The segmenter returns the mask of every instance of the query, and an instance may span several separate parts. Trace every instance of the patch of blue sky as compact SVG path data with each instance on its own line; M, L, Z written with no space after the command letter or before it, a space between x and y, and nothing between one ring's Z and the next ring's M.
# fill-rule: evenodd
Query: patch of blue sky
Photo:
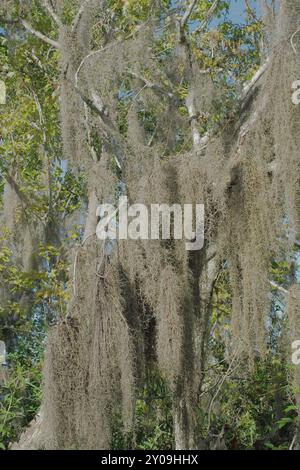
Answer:
M246 10L246 8L244 0L231 0L230 2L230 6L228 15L228 19L229 19L234 23L245 23L247 15ZM260 4L260 0L249 0L249 4L250 6L258 17L259 17L261 13Z
M224 8L223 13L219 17L215 17L210 24L210 28L214 28L224 21L230 21L235 24L245 24L247 17L246 5L244 0L228 0L229 7L228 10ZM249 5L257 17L261 16L260 0L249 0ZM192 22L190 25L191 30L195 29L199 26L199 22Z

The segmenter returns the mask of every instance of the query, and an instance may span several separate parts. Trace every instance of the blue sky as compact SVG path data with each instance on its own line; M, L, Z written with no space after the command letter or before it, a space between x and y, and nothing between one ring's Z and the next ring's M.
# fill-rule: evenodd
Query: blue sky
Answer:
M241 22L241 21L245 16L245 4L244 0L231 0L231 6L230 17L233 22ZM259 0L250 0L249 3L259 14Z
M244 0L230 0L231 5L229 17L232 21L238 23L242 22L245 17L245 4ZM259 13L259 6L260 0L249 0L250 5ZM0 28L0 33L4 31ZM212 24L214 23L213 21Z
M229 14L226 19L230 20L234 23L240 24L245 22L246 18L246 9L244 0L229 0L230 6ZM256 12L257 16L260 16L260 0L249 0L249 4L254 11ZM213 28L217 26L220 22L224 21L224 15L219 19L215 18L210 24L210 27ZM191 24L191 31L195 27L197 27L199 23L195 21L195 25Z
M241 22L241 21L245 16L245 4L244 0L230 0L231 4L230 15L230 19L235 22ZM260 0L250 0L249 2L252 7L256 9L257 12L259 12L259 6ZM2 29L1 27L0 30Z

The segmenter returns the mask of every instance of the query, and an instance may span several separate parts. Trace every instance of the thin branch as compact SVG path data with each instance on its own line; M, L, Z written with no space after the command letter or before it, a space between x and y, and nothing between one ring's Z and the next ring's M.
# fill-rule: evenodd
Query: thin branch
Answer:
M246 9L247 13L251 16L253 20L257 21L257 18L255 13L249 2L249 0L244 0L245 2Z
M288 295L288 290L282 287L273 281L269 281L270 285L274 288L286 295L287 293Z
M43 0L43 3L44 7L48 12L54 21L59 27L62 26L62 22L61 20L54 10L52 6L49 2L48 0Z
M84 57L79 65L77 70L75 74L75 85L77 88L79 74L84 65L87 60L94 56L102 53L106 51L115 46L116 46L116 44L121 42L121 40L118 40L106 46L98 50L92 51Z
M23 26L26 30L40 39L49 45L50 45L56 48L57 49L59 49L59 43L49 38L40 32L34 29L26 20L22 19L20 19L20 21Z
M85 104L103 119L106 117L105 112L105 108L94 100L93 98L93 100L87 97L78 87L79 86L75 86L75 90L76 92L81 98Z
M78 68L75 74L75 85L77 88L78 82L79 74L81 70L85 64L85 62L96 55L101 54L114 47L115 47L122 42L131 38L137 33L145 26L146 26L147 22L144 23L140 25L138 25L136 29L130 33L127 37L118 39L100 49L92 51L85 56L82 60L78 67Z
M297 437L297 434L295 434L289 447L289 450L293 450L294 445Z
M268 0L263 0L264 6L268 12L268 14L272 15L274 19L276 15L276 7L275 2L276 1L272 0L272 5L269 5Z
M0 19L0 23L6 24L9 25L16 25L21 23L24 28L29 32L45 42L50 45L57 49L59 48L59 43L49 38L42 33L34 29L26 20L22 19L16 19L18 20L11 19L7 19L1 16Z
M193 145L195 149L198 149L201 144L201 138L197 123L193 117L197 114L195 110L194 103L194 93L193 89L190 89L185 101L185 105L187 109L189 117L192 135L193 141Z
M83 15L86 7L91 0L85 0L81 6L77 14L74 19L71 27L73 32L76 30Z
M221 0L215 0L208 11L205 18L201 24L194 30L193 34L197 33L202 32L209 23L211 20L215 12L219 5L220 1Z
M170 91L164 89L163 87L156 83L154 83L142 76L132 71L127 72L135 78L136 78L144 83L145 87L153 90L156 91L161 94L168 97L170 99L175 103L179 105L182 104L182 100L179 99L175 94Z
M249 92L261 77L263 76L267 69L269 64L269 59L267 59L265 63L261 66L249 82L244 86L242 94L241 99L243 99L247 96Z
M195 7L198 0L192 0L187 10L183 16L180 23L180 28L183 29L187 23Z
M102 128L104 125L104 129L109 135L109 139L110 143L113 147L115 154L115 160L120 170L123 168L124 153L122 149L122 142L121 136L115 127L110 118L108 114L107 109L103 104L100 97L94 91L93 93L92 100L88 97L75 85L75 90L79 95L85 104L93 111L98 115L101 120Z
M224 383L233 371L238 367L239 363L238 362L234 368L233 366L235 361L240 348L236 348L236 350L233 355L232 359L224 375L220 381L217 390L213 396L210 402L208 412L208 422L207 429L209 432L211 420L211 415L212 409L214 402L218 395Z

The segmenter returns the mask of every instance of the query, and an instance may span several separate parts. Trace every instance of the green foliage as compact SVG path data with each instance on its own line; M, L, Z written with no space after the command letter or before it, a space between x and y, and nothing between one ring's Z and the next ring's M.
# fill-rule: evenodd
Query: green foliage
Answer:
M22 333L22 336L15 351L8 356L8 367L5 371L5 379L0 382L0 448L5 449L13 442L18 439L22 431L35 416L39 408L41 401L41 374L43 350L44 330L43 324L35 322L31 322L31 329L26 334Z
M32 270L26 271L20 268L20 254L16 254L15 245L16 234L9 231L2 223L0 238L0 287L1 291L0 318L0 338L5 341L8 352L8 367L5 371L5 381L0 380L0 448L7 448L11 442L17 440L22 430L35 416L41 402L41 370L45 336L48 324L56 321L65 315L66 304L69 299L69 265L67 261L68 253L79 236L77 226L70 224L66 230L65 219L80 208L85 188L85 174L75 174L62 159L58 90L59 75L58 52L33 35L27 33L18 24L7 29L6 24L0 35L0 79L6 83L7 101L1 108L0 149L0 204L2 209L4 187L12 176L18 192L18 207L11 215L15 222L15 229L23 232L24 220L46 227L46 242L37 246L32 254L35 262ZM1 10L1 15L10 14L12 18L27 17L32 25L52 39L56 37L56 27L38 1L30 2L12 2L14 6L9 13ZM63 243L58 238L60 232L64 234Z
M136 417L136 448L141 450L156 449L171 449L173 444L172 417L172 412L170 396L168 389L164 381L155 370L150 372L148 379L144 388L137 402Z
M139 396L136 404L135 417L135 428L133 432L126 434L120 425L120 419L116 419L116 424L114 428L112 447L115 449L135 449L142 450L173 449L173 421L170 395L165 382L160 376L157 371L156 366L149 365L147 380L145 386L139 392Z

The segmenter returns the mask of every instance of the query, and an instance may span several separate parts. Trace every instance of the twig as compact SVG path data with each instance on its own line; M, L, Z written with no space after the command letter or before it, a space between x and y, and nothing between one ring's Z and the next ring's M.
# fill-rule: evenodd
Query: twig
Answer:
M88 4L91 0L85 0L81 6L77 14L74 19L71 27L73 32L75 31L78 26L85 9Z
M180 23L180 28L183 29L188 21L195 7L198 0L192 0L187 10L183 16Z
M42 33L34 29L26 20L22 19L20 19L20 22L26 30L40 39L49 45L53 46L54 47L57 49L59 49L59 43L49 38Z
M52 6L49 2L48 0L43 0L43 3L44 7L48 12L54 21L59 27L62 26L62 22L58 15L55 12Z
M134 31L130 33L127 37L118 39L114 41L106 46L94 51L92 51L84 57L79 65L77 70L75 74L75 84L77 87L78 83L78 80L79 74L84 65L87 60L96 55L101 54L112 48L116 46L125 40L127 40L131 38L145 26L146 26L147 22L146 22L136 27Z
M57 49L59 49L59 45L57 41L55 41L50 38L49 38L42 33L36 30L25 20L21 18L16 20L12 19L7 19L1 16L0 17L0 22L5 24L12 25L17 25L21 23L24 28L29 32L45 42L50 45L56 48Z
M156 83L154 83L150 81L144 77L132 71L127 72L132 76L142 81L145 85L145 87L153 90L165 96L166 96L179 106L182 102L175 94L170 91L164 89L163 87Z
M251 6L250 5L249 0L244 0L245 2L246 10L248 14L253 18L251 19L257 20L257 18Z
M290 447L289 445L289 450L293 450L294 445L296 440L296 434L295 434L292 441Z
M269 281L270 285L281 292L285 294L285 295L288 294L288 290L279 285L273 281Z
M193 31L193 34L197 33L202 32L211 20L215 12L219 5L220 1L221 0L215 0L215 1L210 8L207 13L205 18L201 24Z

